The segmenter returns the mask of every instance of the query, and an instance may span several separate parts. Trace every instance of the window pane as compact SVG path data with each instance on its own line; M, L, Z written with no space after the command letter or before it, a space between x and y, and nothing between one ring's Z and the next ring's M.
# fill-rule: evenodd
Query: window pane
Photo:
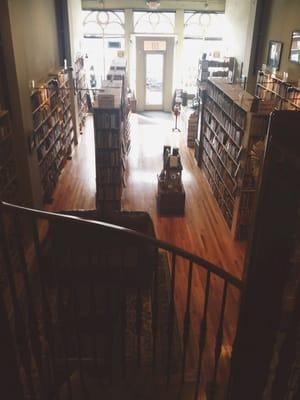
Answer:
M220 14L206 13L196 12L192 13L187 11L184 16L184 36L193 36L211 38L222 38L224 30L225 22L225 18L224 14Z
M161 105L163 101L163 66L164 58L163 54L155 54L148 53L146 56L146 105Z
M83 23L84 35L89 36L109 35L114 36L124 36L124 12L118 11L83 11Z
M150 34L157 33L174 33L175 21L175 12L134 12L134 32L137 33L152 33Z

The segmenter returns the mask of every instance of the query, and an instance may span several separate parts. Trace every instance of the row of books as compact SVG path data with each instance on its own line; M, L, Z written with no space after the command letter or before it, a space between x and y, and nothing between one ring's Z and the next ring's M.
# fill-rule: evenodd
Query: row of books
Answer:
M237 185L237 181L233 178L229 171L228 172L226 168L224 168L224 164L221 160L217 153L210 144L208 140L204 136L203 140L203 144L205 151L209 157L214 167L217 171L219 176L222 180L226 186L230 195L234 198L235 194L235 189Z
M208 119L209 124L214 124L210 126L215 126L215 130L217 127L217 125L221 125L221 127L227 134L231 140L235 143L238 148L240 148L243 136L244 131L237 127L222 111L212 100L208 99L206 103L205 102L205 106L204 113L206 109L209 112L210 116L206 115L207 121ZM216 122L212 122L213 119Z
M194 143L197 136L198 124L198 112L194 111L190 116L188 122L188 126L187 143L188 147L194 147Z
M116 167L102 167L97 169L96 178L97 187L102 185L111 184L119 184L123 179L123 165Z
M111 201L118 200L121 198L122 192L122 186L121 184L117 184L115 185L111 185L101 186L97 188L97 200L100 201Z
M242 145L241 147L237 147L235 143L228 138L228 134L222 129L221 125L217 123L215 119L211 116L211 114L205 111L204 114L204 122L205 126L204 129L207 133L207 129L208 130L216 136L218 140L227 152L236 163L238 163L241 155L242 153Z
M119 149L108 149L110 150L97 149L96 152L96 168L99 166L109 166L113 167L120 166L121 164L121 159L120 161L121 155L121 150Z
M39 146L43 141L45 137L51 133L54 127L56 127L59 121L59 115L57 110L55 110L51 116L47 119L46 123L40 126L35 135L36 145Z
M237 170L238 166L238 165L231 160L233 159L228 156L228 154L224 148L220 143L212 132L209 129L204 133L207 141L211 146L213 150L217 155L218 157L222 162L224 166L225 170L230 176L234 181L235 179L235 174Z
M45 176L47 172L50 168L54 162L57 157L57 156L63 145L63 143L61 139L58 139L54 144L50 151L46 156L43 161L40 165L40 173L42 181L43 181Z
M99 133L101 134L96 135L95 140L96 148L118 148L120 145L122 139L119 134L116 133L116 131L109 131L104 134Z
M39 88L34 91L31 95L31 103L32 113L35 114L44 103L48 103L49 106L53 106L53 102L55 102L55 97L56 97L59 84L56 80L50 80L47 84L43 85Z
M88 111L87 99L88 87L86 76L85 63L85 58L81 55L75 60L75 85L77 89L77 106L79 111L78 115L79 121L79 130L80 134L83 134L85 126L86 118Z
M62 133L62 129L60 125L58 123L56 126L46 138L40 146L38 147L37 152L38 161L41 163L45 156L48 152L51 147Z
M35 131L39 129L42 125L48 122L48 119L53 113L56 109L56 107L58 104L58 96L54 95L56 96L52 98L56 99L55 100L53 107L48 104L46 104L40 108L37 112L33 114L33 127Z
M207 90L209 97L213 99L222 110L237 124L243 129L245 128L246 118L246 112L236 104L223 92L214 85L208 81Z
M298 110L300 107L300 88L295 87L290 83L286 82L279 78L271 74L259 71L257 75L256 95L266 101L270 101L274 100L274 97L278 96L276 107L281 109L285 109Z
M214 195L219 205L223 215L230 229L232 222L233 203L230 198L226 193L226 189L223 184L220 180L213 167L209 166L209 158L205 155L203 156L204 164L204 169L205 175L211 188ZM226 203L226 197L228 201ZM225 194L222 194L222 190L223 192Z
M97 130L100 129L119 129L120 127L120 118L117 112L108 112L99 109L95 117L95 127Z

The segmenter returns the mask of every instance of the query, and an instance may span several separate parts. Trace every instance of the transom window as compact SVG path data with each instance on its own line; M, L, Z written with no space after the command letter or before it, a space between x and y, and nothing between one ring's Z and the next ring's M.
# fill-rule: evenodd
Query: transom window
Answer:
M134 12L134 33L167 34L173 34L175 27L175 12Z
M222 39L224 30L225 22L225 18L224 14L193 12L185 12L184 17L184 37L200 37L212 39Z
M116 36L124 36L125 17L123 11L83 11L83 21L84 37L93 37Z

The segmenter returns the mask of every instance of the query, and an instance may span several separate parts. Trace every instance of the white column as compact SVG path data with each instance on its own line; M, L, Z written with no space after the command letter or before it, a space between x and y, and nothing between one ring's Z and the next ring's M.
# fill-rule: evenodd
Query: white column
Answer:
M183 78L183 71L182 67L183 63L183 53L184 31L184 10L176 10L175 25L175 33L177 37L176 39L175 46L174 72L174 88L182 88Z
M131 73L131 36L133 32L133 13L132 9L125 9L125 56L127 60L127 68L128 74L129 86L130 88L131 81L130 83Z

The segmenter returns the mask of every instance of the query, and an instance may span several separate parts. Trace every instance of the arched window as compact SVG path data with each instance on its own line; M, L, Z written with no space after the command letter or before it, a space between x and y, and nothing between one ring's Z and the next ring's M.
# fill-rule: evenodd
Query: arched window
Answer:
M134 33L167 34L173 34L175 26L175 12L134 12Z
M223 38L223 34L225 23L225 18L224 14L209 13L193 12L195 13L186 12L184 18L184 37L200 37L212 39L214 40Z
M118 11L90 11L86 12L83 12L84 17L83 22L84 37L88 37L95 36L93 37L106 36L124 36L124 12Z

